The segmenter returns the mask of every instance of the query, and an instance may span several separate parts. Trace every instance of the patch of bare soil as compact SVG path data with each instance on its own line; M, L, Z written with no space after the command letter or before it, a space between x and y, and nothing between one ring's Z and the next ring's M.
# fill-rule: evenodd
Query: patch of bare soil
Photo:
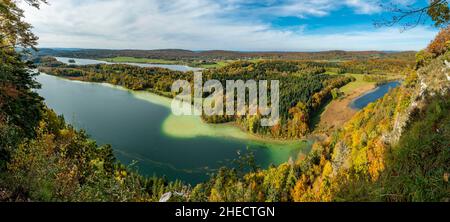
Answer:
M351 93L340 99L335 100L330 103L322 114L319 123L316 128L316 131L325 132L329 132L340 128L355 115L358 111L350 107L351 102L360 96L369 91L375 88L375 84L368 84L357 88L351 92Z

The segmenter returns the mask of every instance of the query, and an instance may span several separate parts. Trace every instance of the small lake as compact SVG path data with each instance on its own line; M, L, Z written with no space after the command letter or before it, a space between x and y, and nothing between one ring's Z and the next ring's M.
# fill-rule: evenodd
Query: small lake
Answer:
M142 67L156 67L170 69L170 70L186 72L189 71L195 71L202 70L199 68L195 68L187 66L181 65L173 65L159 64L139 63L118 63L120 64L124 64ZM100 60L86 59L70 58L64 57L54 57L59 61L69 65L85 65L106 64L118 64L116 63L112 63ZM69 60L73 60L76 62L74 63L70 63Z
M171 180L179 179L193 184L207 180L207 174L223 166L232 166L232 161L238 157L238 152L242 153L253 152L258 166L267 167L271 164L279 165L291 158L295 159L300 152L308 153L312 144L306 141L290 142L270 142L259 140L230 125L215 125L202 123L200 117L192 116L185 116L181 117L172 115L170 107L170 99L145 92L132 91L119 87L106 84L72 81L45 74L41 74L35 78L43 86L37 92L44 98L47 105L59 114L64 115L67 122L73 125L78 129L85 129L88 134L100 144L111 144L118 159L123 163L128 165L136 161L135 168L142 174L149 176L155 175L164 176ZM80 60L76 61L85 63L90 61Z
M356 109L362 109L364 108L371 103L383 97L390 91L388 90L398 87L401 83L397 81L393 81L395 82L390 82L379 86L375 89L354 100L351 104L351 108Z

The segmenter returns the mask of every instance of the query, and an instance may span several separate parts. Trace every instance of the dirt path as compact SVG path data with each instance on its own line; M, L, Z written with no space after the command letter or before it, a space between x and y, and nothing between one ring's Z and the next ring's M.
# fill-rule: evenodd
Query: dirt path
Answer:
M316 128L316 131L325 132L329 132L329 131L337 129L341 127L355 115L359 111L354 109L350 108L350 104L353 100L367 92L375 88L375 84L365 84L360 86L359 86L353 90L347 95L346 94L344 98L332 101L326 108L324 112L322 113L320 121Z

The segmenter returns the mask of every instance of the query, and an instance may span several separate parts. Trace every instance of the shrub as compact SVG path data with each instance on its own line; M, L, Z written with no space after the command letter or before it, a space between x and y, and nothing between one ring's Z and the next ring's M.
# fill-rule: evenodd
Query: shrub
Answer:
M433 54L425 50L420 50L416 55L416 68L419 68L427 65L428 64L429 64L433 57Z
M445 53L448 49L448 41L450 41L450 25L446 28L442 29L437 36L429 45L426 50L427 52L431 53L436 57Z

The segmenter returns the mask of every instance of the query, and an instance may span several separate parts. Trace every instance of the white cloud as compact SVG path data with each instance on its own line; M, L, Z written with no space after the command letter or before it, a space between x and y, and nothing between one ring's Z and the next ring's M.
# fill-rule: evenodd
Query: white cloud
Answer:
M218 2L206 0L170 0L166 1L148 0L59 0L52 2L50 6L44 6L39 10L27 8L26 13L27 20L35 26L34 30L40 38L40 47L77 47L82 48L145 49L179 48L186 49L266 50L309 51L338 49L343 50L414 50L423 48L434 35L436 31L421 27L401 34L397 29L385 29L362 31L347 31L336 33L329 32L325 34L311 34L304 31L304 24L299 24L298 29L275 29L257 19L238 19L226 15L243 11L242 0L223 0ZM304 1L295 5L290 1L278 6L271 5L272 0L267 0L262 2L269 5L259 10L268 10L267 14L307 16L323 16L329 13L334 3L328 0ZM346 4L350 7L354 7L358 13L375 13L375 9L359 0L347 0ZM271 11L275 7L279 7L277 11Z
M372 14L381 12L382 10L377 1L359 0L345 0L345 3L350 7L351 7L355 8L357 13L364 14Z
M225 0L223 3L229 8L240 9L247 13L254 15L265 16L269 15L284 16L293 16L303 18L310 16L319 17L328 15L332 12L340 9L343 7L347 7L352 9L359 14L372 14L381 12L382 10L379 4L381 0L299 0L285 0L281 1L273 0ZM395 2L398 4L404 4L398 1L414 1L412 0L390 0L391 2ZM265 7L257 7L249 8L244 6L248 5L252 5L256 4ZM387 2L386 0L381 2Z

